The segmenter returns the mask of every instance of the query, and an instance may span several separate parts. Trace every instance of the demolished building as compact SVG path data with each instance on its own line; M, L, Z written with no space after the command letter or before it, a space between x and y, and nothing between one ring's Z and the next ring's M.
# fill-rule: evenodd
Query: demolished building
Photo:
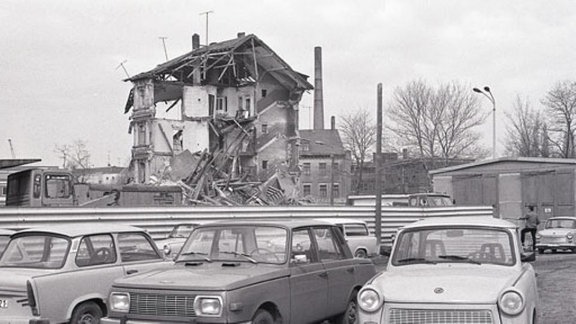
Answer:
M277 199L298 195L293 191L298 189L299 163L298 106L304 92L313 89L306 75L296 72L257 36L239 33L235 39L201 46L198 34L193 35L193 50L188 53L159 65L153 69L128 78L133 84L124 113L131 113L130 131L134 139L130 169L133 183L146 184L167 180L178 182L186 191L189 202L212 201L215 194L227 203ZM240 191L244 197L238 197Z

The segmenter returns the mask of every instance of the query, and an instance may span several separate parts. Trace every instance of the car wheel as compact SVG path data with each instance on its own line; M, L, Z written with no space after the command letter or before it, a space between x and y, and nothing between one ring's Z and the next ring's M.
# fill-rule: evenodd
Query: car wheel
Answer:
M556 249L551 249L551 253L556 253Z
M355 253L354 257L359 258L367 258L367 254L365 250L361 249L358 249Z
M542 248L538 248L538 252L539 254L543 254L545 250Z
M356 295L348 302L348 304L344 313L336 317L334 321L333 320L334 324L354 324L358 323L358 309Z
M103 315L102 309L95 303L91 302L87 302L80 305L74 310L70 323L71 324L98 324Z
M257 311L252 320L252 324L273 324L275 323L274 318L268 311L261 309Z

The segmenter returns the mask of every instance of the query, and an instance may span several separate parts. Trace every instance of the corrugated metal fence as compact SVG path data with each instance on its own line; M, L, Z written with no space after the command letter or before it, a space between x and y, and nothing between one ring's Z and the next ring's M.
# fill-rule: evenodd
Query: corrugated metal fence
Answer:
M146 229L156 239L165 237L175 224L190 222L201 220L213 220L235 218L253 219L264 218L279 218L283 219L300 218L329 218L337 217L361 219L367 222L372 232L374 231L375 217L375 206L352 206L340 207L318 206L308 206L304 207L180 207L154 208L44 208L0 208L0 228L20 229L52 224L83 223L87 225L104 222L137 226ZM382 207L382 244L390 244L391 237L399 227L422 218L429 217L470 215L485 216L492 216L492 206L464 206L462 207L428 208L394 207Z

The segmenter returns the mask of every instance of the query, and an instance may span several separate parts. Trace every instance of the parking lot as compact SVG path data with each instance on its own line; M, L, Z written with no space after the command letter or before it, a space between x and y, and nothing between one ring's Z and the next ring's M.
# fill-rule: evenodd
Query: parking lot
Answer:
M540 301L540 309L539 324L563 324L574 323L576 316L576 291L574 288L574 281L576 277L576 254L558 252L553 254L549 253L538 255L536 260L533 264L537 274L537 279ZM373 259L379 271L385 269L387 258L383 257Z

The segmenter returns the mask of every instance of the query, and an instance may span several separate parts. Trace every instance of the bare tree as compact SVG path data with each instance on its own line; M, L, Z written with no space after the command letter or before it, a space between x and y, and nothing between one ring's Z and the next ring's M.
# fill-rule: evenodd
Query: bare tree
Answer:
M393 98L388 110L388 115L393 122L387 127L403 140L405 145L415 147L421 158L431 158L440 157L446 160L459 157L477 156L486 153L480 144L480 134L474 130L486 120L488 113L482 113L477 99L469 89L471 88L455 83L441 84L436 90L422 80L411 82L402 88L396 88Z
M357 194L359 191L359 186L362 182L364 164L370 152L373 148L376 142L376 126L372 120L368 111L361 109L354 112L340 117L341 122L340 129L342 136L343 143L345 148L350 151L357 167L355 170L355 178L358 179L357 186L352 191Z
M570 81L564 81L556 84L546 95L542 102L546 109L549 119L548 131L550 135L550 144L555 147L558 155L564 158L572 158L576 157L575 147L576 121L576 82Z
M87 148L86 143L81 140L75 140L72 144L56 145L54 151L54 152L59 154L63 162L62 167L68 169L73 170L82 169L86 169L91 167L90 162L91 155Z
M516 100L513 105L513 113L505 113L509 124L506 128L506 153L511 156L532 157L546 157L549 155L547 130L546 123L540 111L532 109L528 100L517 96Z

